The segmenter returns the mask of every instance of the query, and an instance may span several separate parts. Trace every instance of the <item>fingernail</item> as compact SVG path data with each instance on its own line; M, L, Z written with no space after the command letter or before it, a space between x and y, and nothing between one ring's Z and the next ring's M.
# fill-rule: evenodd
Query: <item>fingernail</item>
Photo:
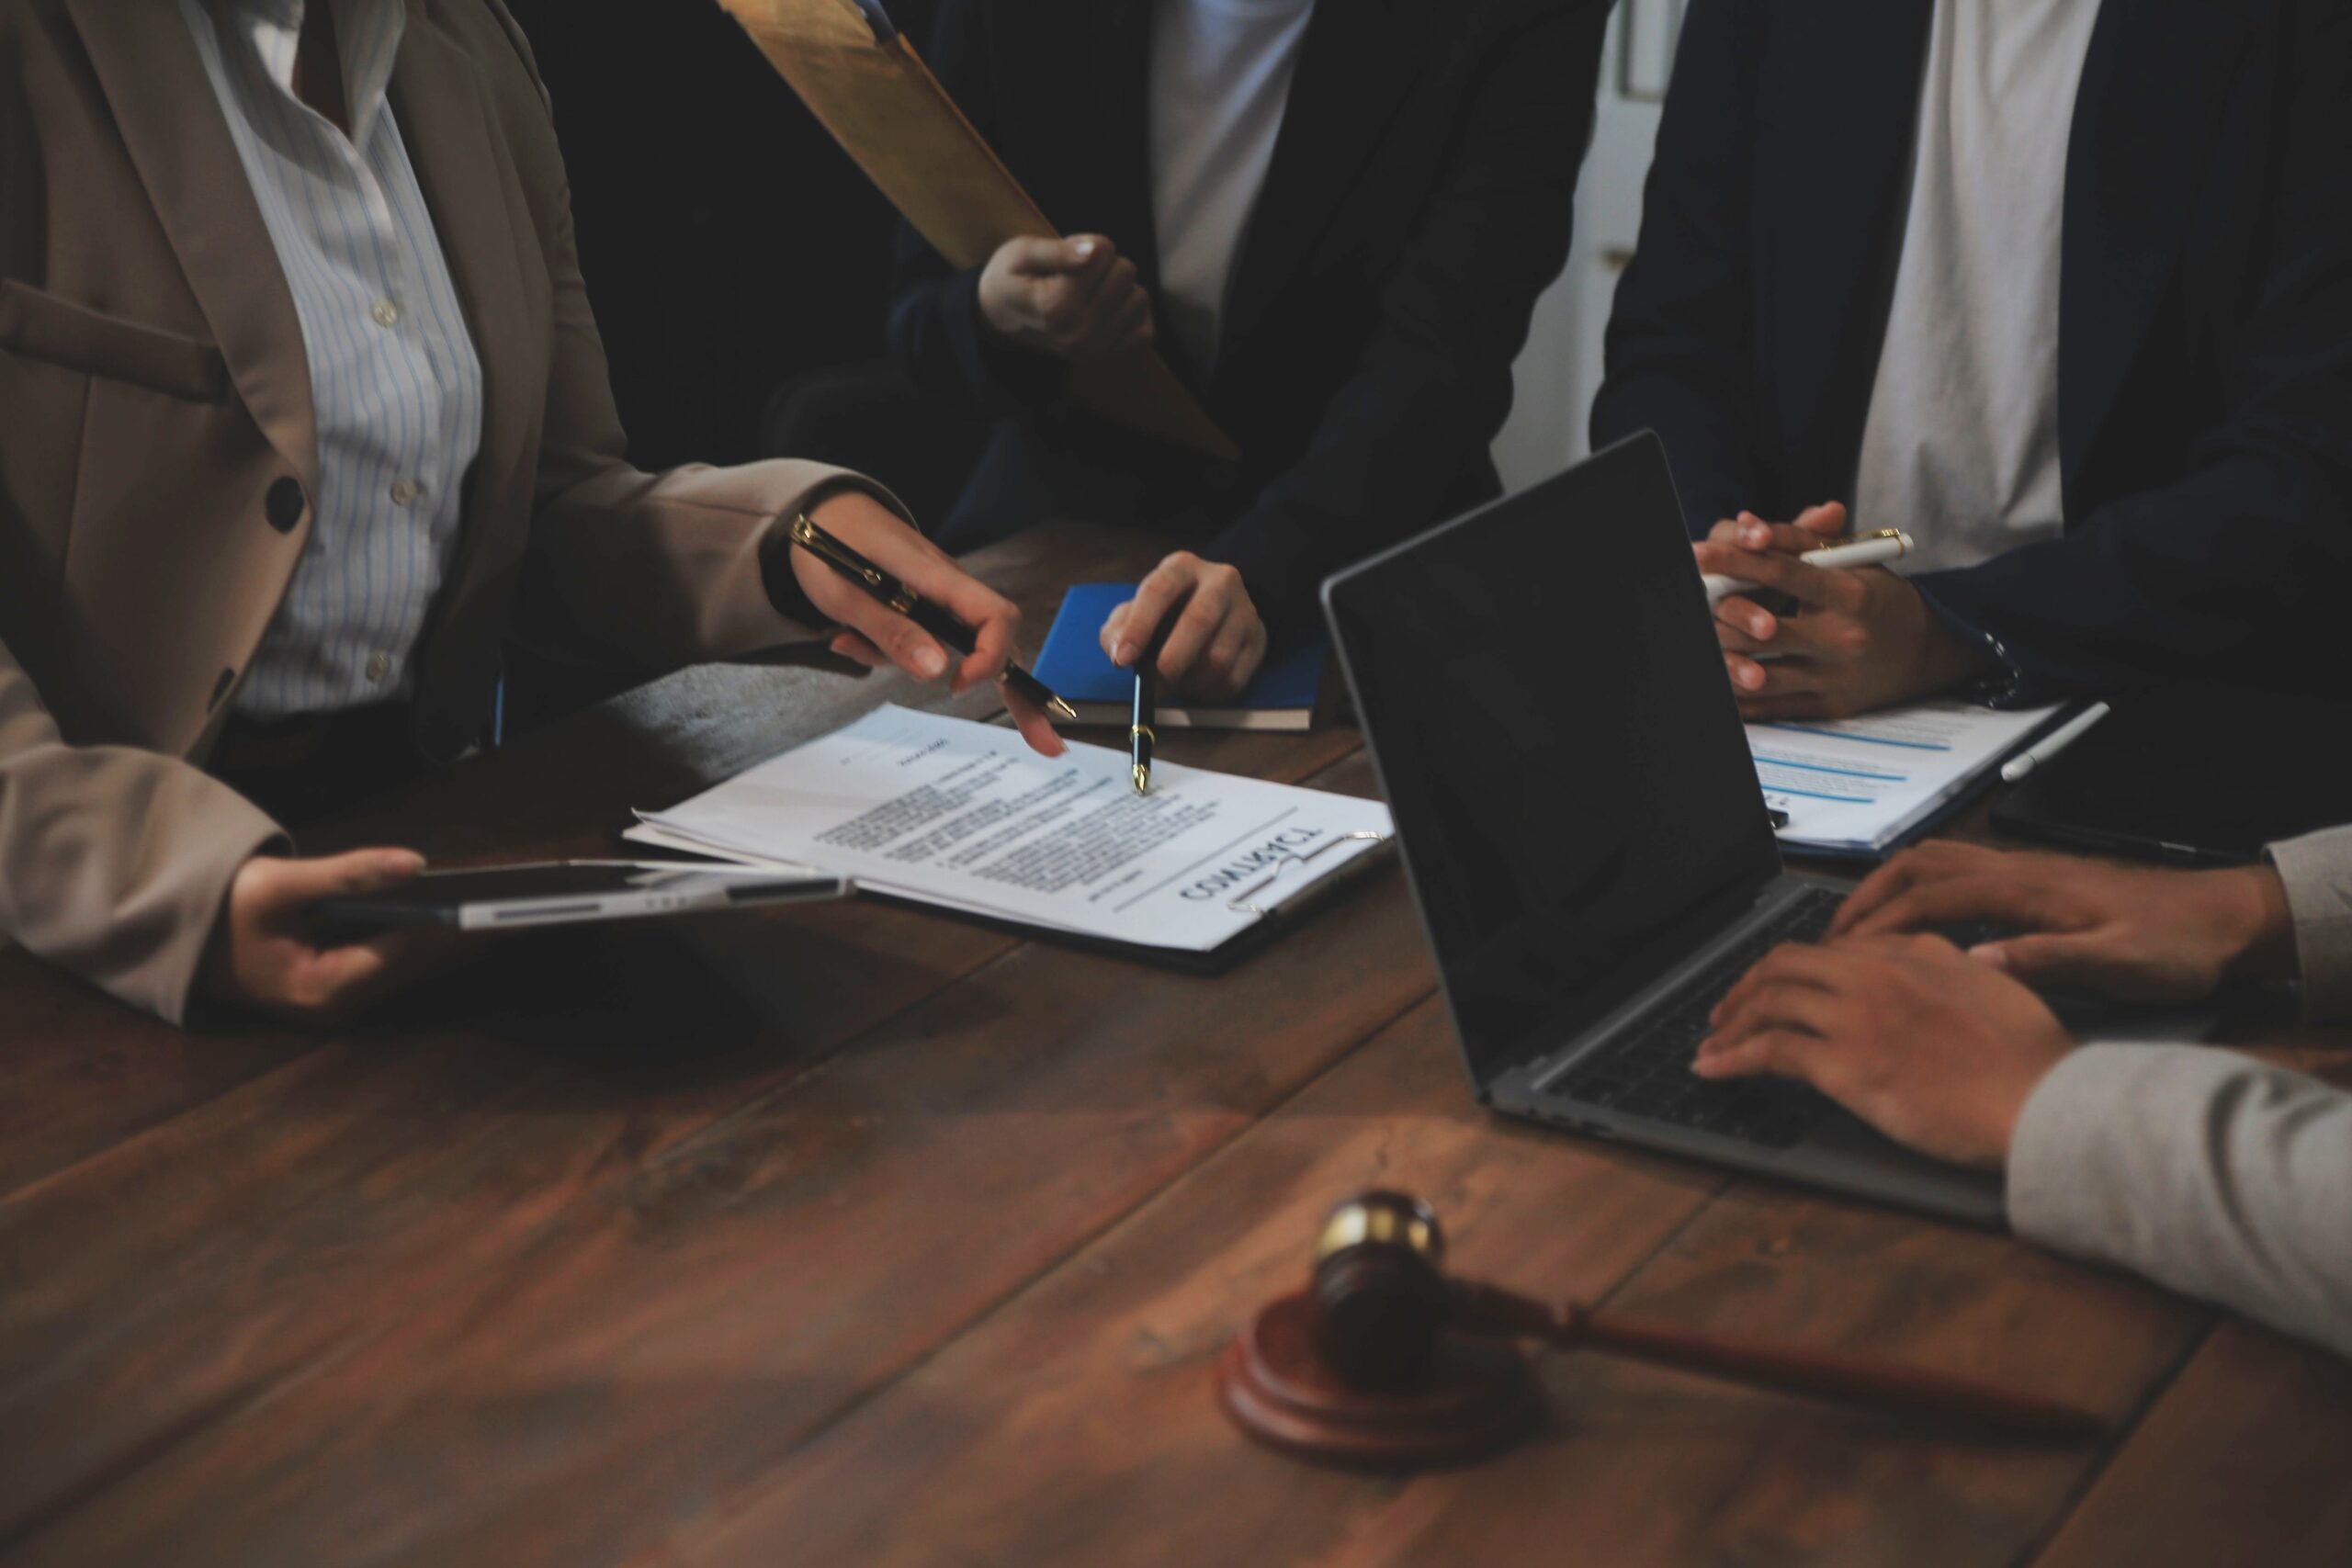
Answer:
M1091 259L1097 250L1097 243L1090 238L1076 241L1073 246L1073 254L1080 260Z
M1121 640L1114 645L1112 657L1114 664L1124 667L1131 663L1136 655L1136 645L1129 640Z
M1769 529L1760 525L1747 527L1743 536L1743 542L1751 547L1762 547L1768 545L1770 537Z
M1750 666L1741 670L1738 676L1739 683L1746 688L1752 690L1760 687L1764 680L1764 672L1758 668Z
M2008 956L2005 948L1996 943L1985 943L1969 950L1969 956L1995 969L2006 971L2009 966Z
M944 673L947 667L944 656L938 649L926 646L917 651L914 661L918 672L927 679L935 679Z

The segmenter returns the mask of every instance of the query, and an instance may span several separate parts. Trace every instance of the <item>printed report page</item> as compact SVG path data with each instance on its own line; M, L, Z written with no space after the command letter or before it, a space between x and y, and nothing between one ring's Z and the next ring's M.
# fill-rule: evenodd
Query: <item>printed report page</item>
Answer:
M1750 724L1747 733L1767 804L1789 813L1780 837L1787 843L1872 850L1891 842L1966 789L2049 723L2060 709L1997 710L1958 701L1923 703L1849 720Z
M1257 910L1378 846L1393 830L1388 812L1380 803L1159 762L1148 795L1134 793L1126 754L1076 743L1059 759L1036 756L1012 729L892 706L755 767L676 808L639 816L661 842L823 866L874 890L1124 942L1204 952L1218 946L1258 919Z

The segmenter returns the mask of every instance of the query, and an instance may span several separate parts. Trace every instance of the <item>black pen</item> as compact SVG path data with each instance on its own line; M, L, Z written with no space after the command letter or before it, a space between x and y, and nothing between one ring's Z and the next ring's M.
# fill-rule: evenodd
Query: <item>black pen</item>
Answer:
M1130 737L1133 788L1138 795L1148 794L1155 735L1155 683L1156 650L1148 650L1137 660L1135 671Z
M1134 790L1138 795L1148 794L1154 747L1156 743L1156 693L1157 665L1167 641L1190 602L1190 592L1168 609L1161 626L1136 657L1130 733L1131 775Z
M967 656L977 646L972 630L943 608L921 598L915 592L820 528L804 513L795 517L787 531L792 543L804 548L888 608L909 618L946 647ZM1009 663L998 680L1058 719L1075 723L1078 716L1069 704L1018 664Z

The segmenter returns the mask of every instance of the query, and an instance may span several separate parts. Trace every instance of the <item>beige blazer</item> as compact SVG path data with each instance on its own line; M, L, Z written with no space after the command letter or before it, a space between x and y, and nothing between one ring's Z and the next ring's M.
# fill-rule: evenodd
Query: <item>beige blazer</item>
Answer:
M317 477L311 396L295 307L213 93L173 0L0 0L0 934L170 1020L183 1017L192 977L234 869L279 829L200 767L304 547ZM793 461L648 476L628 466L599 340L576 262L566 182L543 89L522 36L497 0L413 0L390 94L447 256L486 377L484 425L455 561L417 653L416 734L426 753L447 760L482 733L503 638L511 635L555 655L646 671L744 651L797 635L764 594L756 558L775 522L839 472Z

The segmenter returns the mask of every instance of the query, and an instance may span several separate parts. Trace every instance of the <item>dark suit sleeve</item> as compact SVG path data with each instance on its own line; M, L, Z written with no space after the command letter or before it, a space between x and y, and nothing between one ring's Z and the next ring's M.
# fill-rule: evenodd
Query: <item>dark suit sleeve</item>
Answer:
M1511 406L1511 364L1524 343L1535 299L1565 264L1576 181L1589 135L1606 5L1552 0L1499 36L1453 157L1382 297L1382 315L1354 375L1335 393L1305 455L1201 553L1238 567L1261 613L1277 631L1311 615L1319 578L1337 567L1436 521L1449 493L1482 457Z
M1068 373L1063 361L1008 345L989 333L981 319L977 296L980 267L953 268L910 225L900 223L897 240L895 282L887 324L889 353L922 389L961 412L986 420L1045 406L1062 392ZM978 131L1001 152L993 107L995 93L981 0L947 0L940 8L925 61Z
M1983 632L1998 645L2015 674L2018 702L2090 692L2150 675L2193 675L2291 619L2335 615L2328 601L2352 564L2352 11L2336 0L2302 3L2282 52L2288 74L2283 167L2255 173L2275 190L2260 252L2271 258L2222 367L2225 416L2193 445L2185 479L2105 505L2058 540L2010 551L1975 568L1922 575L1917 585L1945 616Z
M1606 376L1591 413L1590 433L1596 449L1647 428L1661 435L1693 536L1760 501L1755 491L1754 361L1750 235L1758 66L1763 51L1762 8L1745 0L1693 0L1686 17L1646 186L1636 254L1621 280L1606 335Z

